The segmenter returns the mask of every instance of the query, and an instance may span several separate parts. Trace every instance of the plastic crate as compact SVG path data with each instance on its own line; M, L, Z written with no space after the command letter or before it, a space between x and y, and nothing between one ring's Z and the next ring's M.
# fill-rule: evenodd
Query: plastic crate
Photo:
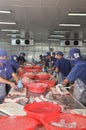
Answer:
M55 113L51 116L49 116L43 119L43 122L46 128L46 130L86 130L86 117L80 116L81 115L71 114L63 114L59 113L61 114L55 114ZM65 123L76 123L76 127L75 125L76 128L66 128L59 126L53 126L52 123L55 122L57 123L61 121L61 120L65 120Z
M40 74L36 74L36 79L42 80L46 80L50 78L50 74L46 73L38 73Z
M23 116L15 117L5 116L7 117L4 116L2 117L0 117L0 130L27 130L25 129L30 130L34 130L36 127L38 123L36 120L31 118L27 116Z
M55 86L56 82L55 80L38 80L34 82L41 83L46 83L48 85L47 88L50 88Z
M32 92L37 93L41 93L45 92L48 85L44 83L31 83L29 84L28 85L29 91Z
M42 121L44 117L48 116L46 115L51 115L53 113L57 113L55 112L60 113L61 111L61 107L58 105L53 103L45 102L35 102L30 104L29 104L24 107L25 110L29 116L36 119L40 121Z

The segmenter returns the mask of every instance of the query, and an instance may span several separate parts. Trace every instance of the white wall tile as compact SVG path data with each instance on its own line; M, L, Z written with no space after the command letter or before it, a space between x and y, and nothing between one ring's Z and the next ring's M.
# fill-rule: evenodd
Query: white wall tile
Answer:
M26 52L26 54L31 56L31 55L37 59L38 60L39 59L39 55L42 54L43 54L48 51L49 51L49 48L53 48L54 52L59 51L63 51L61 52L65 53L65 55L67 55L69 51L72 47L66 47L68 46L64 47L61 47L59 42L57 42L51 43L53 42L45 43L37 43L36 45L36 43L32 46L13 46L9 44L11 43L4 42L0 42L0 48L6 49L8 53L8 55L15 54L19 55L20 52ZM82 54L86 54L86 43L84 43L82 47L77 47L80 48Z

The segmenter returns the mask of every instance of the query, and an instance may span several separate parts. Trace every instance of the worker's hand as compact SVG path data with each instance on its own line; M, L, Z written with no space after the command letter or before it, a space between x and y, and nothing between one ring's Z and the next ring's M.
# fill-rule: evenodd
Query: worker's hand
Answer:
M55 71L53 73L54 78L55 76L56 78L56 74L57 75Z
M63 88L62 90L63 86L62 84L57 84L56 86L56 90L60 95L64 95L63 90L62 92Z
M14 88L16 88L16 86L14 82L9 82L9 85Z
M20 80L19 80L17 85L19 89L22 89L23 87L22 81Z
M72 90L73 88L74 90L75 85L73 84L70 86Z

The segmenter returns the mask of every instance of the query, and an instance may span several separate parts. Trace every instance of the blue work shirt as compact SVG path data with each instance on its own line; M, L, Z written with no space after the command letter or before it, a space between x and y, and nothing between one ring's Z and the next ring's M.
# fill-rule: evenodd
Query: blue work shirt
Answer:
M51 58L53 62L53 66L54 66L57 59L58 58L52 57Z
M67 76L69 73L71 69L71 65L69 60L65 59L63 56L61 59L57 59L55 63L55 67L59 69L59 73L60 72L64 75L62 76Z
M55 64L56 58L52 57L50 58L52 59L49 59L45 60L45 66L50 68L54 66Z
M20 64L24 64L26 61L26 59L24 57L20 56L18 57L18 61Z
M67 78L69 82L75 82L75 80L80 79L86 86L86 61L77 60L75 65L72 69L71 71L66 78L66 80Z
M70 61L71 67L74 67L75 63L75 60L71 60L67 59Z
M12 75L14 72L10 64L9 63L8 61L5 65L6 69L6 79L8 79L12 78Z
M11 61L8 61L15 73L17 71L19 67L19 63L13 60L9 60Z

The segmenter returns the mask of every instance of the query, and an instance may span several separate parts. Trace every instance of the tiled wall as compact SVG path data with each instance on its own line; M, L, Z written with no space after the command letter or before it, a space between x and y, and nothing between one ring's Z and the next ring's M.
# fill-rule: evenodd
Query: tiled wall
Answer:
M55 52L59 50L62 51L67 57L68 51L69 51L71 47L61 47L59 42L53 42L55 43L50 42L46 43L34 43L34 45L30 46L31 45L25 46L13 46L9 43L5 42L0 42L0 48L3 48L7 50L8 51L8 55L14 54L18 54L17 55L21 52L26 52L27 54L27 55L35 57L35 59L39 60L38 59L40 54L44 54L45 52L49 51L49 48L53 48L53 49ZM79 47L82 53L85 54L86 54L86 43L83 43L83 46Z

